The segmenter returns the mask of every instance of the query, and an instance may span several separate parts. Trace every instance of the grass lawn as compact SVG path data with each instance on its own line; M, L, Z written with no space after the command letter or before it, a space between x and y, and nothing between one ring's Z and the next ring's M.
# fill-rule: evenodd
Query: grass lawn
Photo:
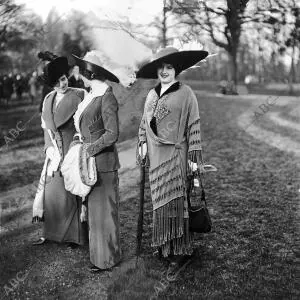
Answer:
M219 172L207 176L206 185L209 204L212 213L214 229L212 233L204 235L200 241L198 255L186 269L180 273L176 282L168 282L164 273L166 269L165 264L152 257L149 247L151 237L146 233L145 243L147 247L143 262L137 270L131 270L126 273L110 287L111 299L141 299L145 297L154 297L158 295L158 299L296 299L300 296L296 284L296 255L300 253L296 245L298 236L297 217L299 178L299 158L270 147L250 137L235 124L236 117L249 108L249 104L234 102L229 98L202 98L199 91L198 96L202 119L202 127L204 142L205 159L216 166Z
M245 101L238 101L238 97L215 97L207 95L203 96L200 90L197 94L201 114L204 155L205 160L218 168L218 172L207 175L205 182L208 204L213 219L213 231L197 238L198 252L189 265L178 274L176 281L170 282L166 277L167 263L152 255L151 242L151 205L148 185L146 189L145 220L143 242L143 253L139 261L135 265L135 239L138 204L138 191L139 169L135 166L121 171L120 176L121 203L120 207L121 227L121 238L124 255L124 262L112 271L96 275L91 274L87 271L89 260L87 247L72 250L63 245L51 243L38 247L31 246L30 241L41 232L41 227L30 225L30 209L32 192L24 191L28 198L27 206L22 207L3 217L2 226L23 216L27 222L0 235L1 240L0 255L0 299L175 299L299 299L300 295L296 277L297 257L299 257L299 228L297 223L299 210L299 157L272 147L250 136L237 125L237 119L244 111L257 109L253 103ZM37 180L42 157L37 161L33 156L29 156L24 164L20 161L10 162L11 168L4 167L4 174L1 173L0 182L6 192L16 186L14 176L22 176L22 180L18 187L26 186ZM282 128L282 132L285 136L290 133L286 128ZM125 151L135 152L134 144ZM272 127L268 122L265 126L271 133ZM12 113L6 118L16 120ZM280 132L281 127L276 127L276 133ZM289 114L286 106L284 114ZM14 290L8 293L7 288ZM292 131L291 138L296 134ZM31 176L25 176L30 171ZM13 281L16 286L12 289Z

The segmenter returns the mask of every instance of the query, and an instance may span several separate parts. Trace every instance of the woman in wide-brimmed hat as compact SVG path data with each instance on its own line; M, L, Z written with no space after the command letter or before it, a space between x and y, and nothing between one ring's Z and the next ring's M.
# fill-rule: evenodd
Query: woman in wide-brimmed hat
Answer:
M114 74L102 67L102 63L96 51L90 51L81 59L74 55L77 64L80 68L84 82L89 84L91 89L79 106L77 111L74 116L74 122L81 141L82 141L88 157L95 157L97 174L97 181L86 198L88 209L89 241L91 268L91 272L99 272L112 267L121 261L121 253L119 235L119 217L118 206L119 208L118 170L120 166L119 162L118 153L115 144L118 139L119 133L118 104L111 87L107 84L107 80L118 83L119 79Z
M80 222L81 206L81 199L67 191L64 186L64 180L61 173L61 165L76 132L73 120L73 116L77 109L79 103L83 100L85 91L80 89L69 88L67 76L69 68L67 57L56 57L46 66L45 73L45 79L48 85L52 87L53 91L46 95L43 105L41 120L44 133L46 158L43 170L33 206L33 221L44 220L44 237L39 240L36 244L42 244L45 240L50 240L60 242L69 242L73 244L84 244L87 240L87 230L86 226Z
M180 51L172 47L167 47L155 54L151 62L143 66L137 73L137 78L159 78L159 84L149 92L145 102L144 113L140 124L138 136L138 153L137 157L139 164L148 157L149 161L149 177L153 207L153 229L152 246L158 248L160 254L164 257L173 257L178 262L192 254L193 250L192 235L189 231L188 206L187 199L187 176L198 168L203 172L202 150L200 128L200 120L197 99L194 93L190 87L180 82L176 78L178 74L202 60L209 54L205 51Z

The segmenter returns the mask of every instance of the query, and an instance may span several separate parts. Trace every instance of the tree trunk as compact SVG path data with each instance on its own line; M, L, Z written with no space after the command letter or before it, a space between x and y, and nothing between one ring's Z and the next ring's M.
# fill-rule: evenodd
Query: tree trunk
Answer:
M237 87L236 89L238 82L238 76L237 71L238 73L237 64L237 56L235 52L231 53L229 53L230 71L230 81L232 81L232 84L230 84L230 91L228 91L232 94L237 94Z
M167 10L166 1L164 0L163 12L162 29L162 45L164 48L167 47L167 18L166 14Z
M292 50L291 65L289 75L289 95L293 95L294 94L293 83L295 83L296 79L295 81L295 65L294 61L295 51L295 45L294 47L293 45Z

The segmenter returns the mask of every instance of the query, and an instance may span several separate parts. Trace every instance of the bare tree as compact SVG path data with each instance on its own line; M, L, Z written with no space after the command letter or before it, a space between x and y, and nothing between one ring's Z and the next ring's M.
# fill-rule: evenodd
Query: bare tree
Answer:
M281 54L286 53L289 48L290 50L291 62L289 74L289 93L293 95L293 85L296 81L296 72L295 61L296 49L298 49L298 56L300 59L300 5L297 6L295 0L285 3L289 5L284 8L289 12L289 14L292 19L290 22L290 29L284 41L284 44L280 47L279 51ZM283 20L277 20L277 24L281 24L286 23L285 17Z
M231 71L229 80L233 80L236 86L238 80L237 56L242 28L245 18L244 19L247 4L250 0L242 0L238 1L234 0L218 1L189 1L189 5L186 5L186 2L182 1L174 0L176 7L172 9L174 13L183 17L185 23L192 27L197 27L207 32L214 44L221 48L225 49L229 55ZM233 92L235 92L235 86L233 86Z
M11 0L2 0L0 6L0 51L4 50L9 38L8 35L10 30L10 26L14 23L15 18L22 7L23 6L17 5Z
M230 65L230 78L234 83L232 92L236 93L236 86L238 82L238 70L237 59L239 50L241 35L250 23L258 23L262 26L271 26L274 19L273 14L280 12L279 0L268 0L264 1L250 0L211 0L201 1L193 0L187 1L173 0L173 12L186 24L192 28L197 28L207 33L215 45L223 49L228 53Z

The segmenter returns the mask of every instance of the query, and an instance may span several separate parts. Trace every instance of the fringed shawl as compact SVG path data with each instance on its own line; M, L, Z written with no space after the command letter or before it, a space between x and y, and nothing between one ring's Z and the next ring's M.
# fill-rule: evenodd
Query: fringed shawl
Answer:
M150 163L149 170L149 175L151 194L153 206L153 235L152 246L162 246L163 254L165 256L169 254L171 250L175 254L190 254L191 250L190 244L191 238L188 228L188 210L186 190L187 182L187 160L190 159L201 164L201 142L199 114L197 99L191 89L187 85L179 84L178 89L170 88L173 92L166 93L160 98L154 89L150 91L146 100L143 118L139 130L139 144L143 142L147 142L148 150L148 155ZM154 116L156 121L157 136L153 131L149 123Z

